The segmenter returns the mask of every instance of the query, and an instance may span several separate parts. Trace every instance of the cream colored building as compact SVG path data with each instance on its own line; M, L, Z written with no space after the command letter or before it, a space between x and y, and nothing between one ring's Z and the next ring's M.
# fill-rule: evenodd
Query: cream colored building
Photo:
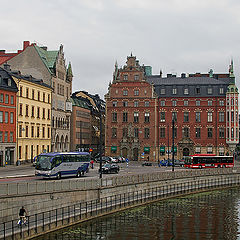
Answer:
M32 161L35 156L41 153L51 151L51 110L52 88L41 80L36 79L31 76L24 76L17 72L13 72L12 76L18 87L17 100L17 125L16 133L17 141L17 161L24 162L28 162Z

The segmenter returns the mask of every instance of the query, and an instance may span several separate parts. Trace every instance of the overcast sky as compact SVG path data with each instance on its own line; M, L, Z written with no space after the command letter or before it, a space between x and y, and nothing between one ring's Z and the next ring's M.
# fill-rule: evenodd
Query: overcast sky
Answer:
M73 92L79 90L86 90L93 94L99 93L102 98L107 91L108 84L112 77L115 61L121 66L125 64L127 56L132 52L139 60L141 64L153 66L153 74L158 74L161 68L165 77L167 73L180 73L208 72L211 67L216 72L228 72L228 68L231 58L233 58L237 83L239 87L240 41L240 0L234 0L43 0L39 1L33 0L13 0L11 1L1 1L0 42L0 48L9 51L14 51L21 48L24 40L35 42L41 46L46 45L49 50L57 50L60 44L64 45L65 56L67 63L71 61L74 75L73 86Z

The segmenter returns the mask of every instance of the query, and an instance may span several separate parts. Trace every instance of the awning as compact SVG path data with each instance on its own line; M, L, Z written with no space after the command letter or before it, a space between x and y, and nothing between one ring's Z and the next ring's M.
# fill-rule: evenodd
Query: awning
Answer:
M161 146L160 148L160 152L165 152L165 146Z
M111 151L117 151L117 146L111 146Z

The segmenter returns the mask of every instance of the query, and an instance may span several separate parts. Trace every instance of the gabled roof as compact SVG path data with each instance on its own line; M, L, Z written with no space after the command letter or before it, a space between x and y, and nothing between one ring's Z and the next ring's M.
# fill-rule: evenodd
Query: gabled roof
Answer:
M47 68L50 73L53 74L53 69L55 65L59 51L49 51L45 50L42 48L36 45L34 45L34 46L38 53L41 58L41 59Z

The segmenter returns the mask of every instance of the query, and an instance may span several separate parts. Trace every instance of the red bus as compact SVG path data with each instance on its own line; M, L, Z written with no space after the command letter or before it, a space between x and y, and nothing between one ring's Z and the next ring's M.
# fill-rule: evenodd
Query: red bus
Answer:
M213 154L197 154L186 157L185 156L184 162L185 160L184 167L189 168L212 168L233 167L234 165L234 157L232 156L217 156Z

